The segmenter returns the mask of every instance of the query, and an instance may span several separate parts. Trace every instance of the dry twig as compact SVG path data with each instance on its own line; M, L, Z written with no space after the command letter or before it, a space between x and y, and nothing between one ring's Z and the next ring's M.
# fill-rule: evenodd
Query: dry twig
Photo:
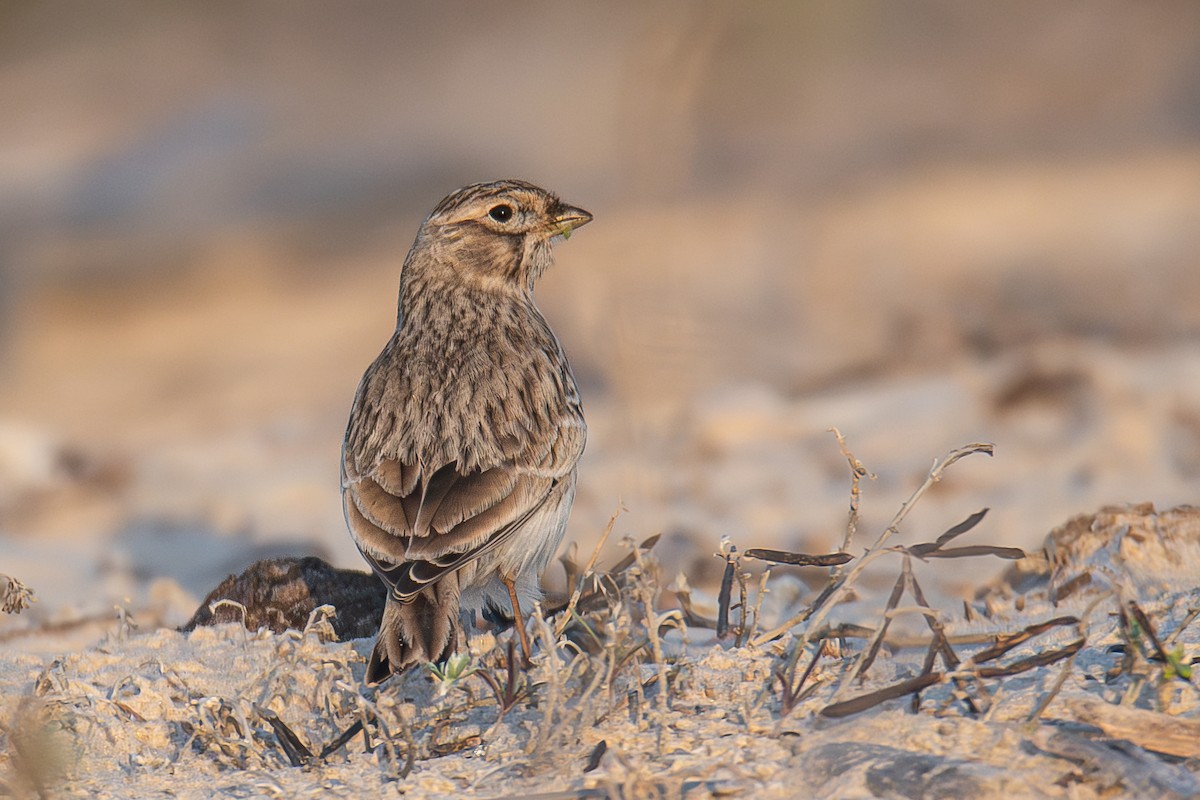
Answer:
M981 452L991 456L994 446L984 443L974 443L951 451L941 462L935 461L925 480L901 506L887 527L880 535L872 546L854 565L845 576L833 581L827 594L823 593L817 604L797 614L774 629L758 636L751 643L757 646L782 635L799 623L807 621L808 625L800 640L804 642L811 641L811 632L815 630L846 593L866 567L876 558L886 552L884 546L889 538L896 533L913 506L931 486L938 482L947 468L966 456Z

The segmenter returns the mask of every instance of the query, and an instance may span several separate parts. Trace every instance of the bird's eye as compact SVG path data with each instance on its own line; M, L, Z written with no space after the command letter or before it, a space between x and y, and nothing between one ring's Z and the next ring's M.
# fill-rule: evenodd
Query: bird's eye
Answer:
M506 204L500 204L491 208L488 213L491 218L499 222L508 222L513 216L513 211L512 207Z

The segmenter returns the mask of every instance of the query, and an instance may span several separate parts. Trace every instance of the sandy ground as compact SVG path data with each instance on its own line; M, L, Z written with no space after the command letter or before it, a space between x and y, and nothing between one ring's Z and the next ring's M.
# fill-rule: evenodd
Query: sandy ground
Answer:
M378 689L361 684L370 641L330 642L330 625L317 611L305 630L274 634L227 624L183 634L171 630L135 631L124 625L98 644L52 659L10 651L1 658L6 791L55 797L360 796L446 797L1041 797L1192 796L1200 790L1194 716L1200 694L1186 669L1200 646L1196 590L1193 551L1200 547L1200 516L1194 508L1156 514L1148 507L1122 507L1067 525L1048 540L1050 558L1019 563L1029 581L1022 591L1009 579L980 594L971 621L953 609L933 612L954 659L927 660L929 636L891 635L871 665L862 665L865 640L845 637L802 649L794 672L786 667L799 642L791 635L756 646L717 641L703 628L672 632L641 652L648 626L645 601L659 592L654 559L648 555L604 611L585 614L600 646L588 653L564 641L539 653L529 674L518 678L510 708L499 709L506 679L490 634L474 641L471 664L490 674L438 680L418 669ZM359 718L370 722L372 751L357 737L322 758L291 764L280 729L314 754ZM763 627L769 629L799 608L773 597L761 605ZM912 686L885 698L872 694L930 674L935 676L919 688L920 708L909 708ZM797 697L785 702L780 675L788 675ZM882 619L877 611L862 621L869 636ZM914 616L915 607L899 601L894 617ZM538 638L552 646L555 634L544 624ZM1092 583L1071 584L1081 570ZM1170 653L1174 668L1154 654Z

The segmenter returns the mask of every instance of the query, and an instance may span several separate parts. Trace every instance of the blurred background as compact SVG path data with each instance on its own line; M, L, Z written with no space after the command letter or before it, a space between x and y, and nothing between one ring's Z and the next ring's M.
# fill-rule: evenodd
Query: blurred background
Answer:
M613 538L664 533L660 558L702 587L719 571L718 540L822 553L839 547L849 498L849 468L828 428L836 425L876 479L864 483L862 542L871 542L939 455L969 441L994 441L997 457L964 460L912 513L901 541L928 539L984 505L994 509L970 541L1036 547L1054 526L1103 504L1148 500L1164 506L1200 498L1200 6L1189 2L967 5L951 2L555 3L37 3L0 7L0 454L0 570L29 583L41 601L21 618L0 619L0 641L20 641L13 629L110 615L119 604L155 623L178 624L219 580L262 556L320 554L342 567L362 567L341 521L337 452L356 381L391 333L399 266L424 215L453 188L502 176L529 179L594 212L596 221L558 249L558 266L539 284L538 301L566 347L581 382L592 431L568 538L587 553L618 504L625 505ZM987 560L928 570L944 592L962 594L1004 566Z

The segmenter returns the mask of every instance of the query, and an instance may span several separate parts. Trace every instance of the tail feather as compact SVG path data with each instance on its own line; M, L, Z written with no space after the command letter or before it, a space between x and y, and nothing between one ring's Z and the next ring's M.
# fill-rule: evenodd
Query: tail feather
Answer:
M429 586L406 603L388 599L373 651L367 667L366 678L367 683L380 683L392 675L401 673L415 664L444 661L457 650L458 638L459 597L457 580L443 580Z

